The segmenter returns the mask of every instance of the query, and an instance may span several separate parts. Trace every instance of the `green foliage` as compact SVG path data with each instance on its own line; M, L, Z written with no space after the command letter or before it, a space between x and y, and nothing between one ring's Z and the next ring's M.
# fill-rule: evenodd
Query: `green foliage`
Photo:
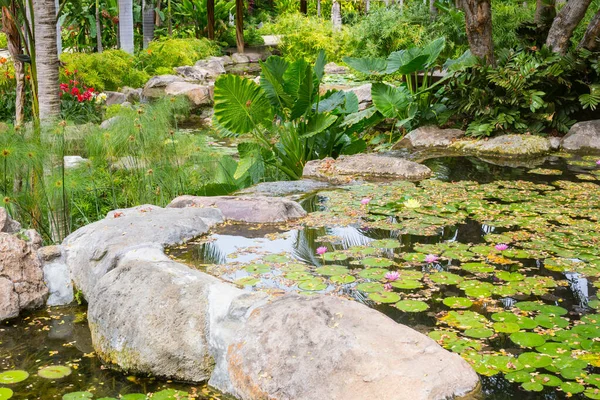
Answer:
M147 49L139 53L136 59L138 66L151 75L156 74L171 74L173 68L188 65L193 65L199 60L214 56L219 54L219 50L215 43L203 38L204 39L165 39L152 42Z
M7 41L7 37L5 33L0 32L0 49L7 48L8 44Z
M535 12L535 2L529 2L525 3L519 2L492 2L492 10L493 26L492 24L494 45L499 49L506 48L514 48L518 46L522 40L519 36L518 32L521 25L533 21Z
M350 49L348 29L343 29L339 31L334 31L330 22L314 17L305 16L299 13L281 15L274 24L268 24L260 31L264 33L283 35L279 49L283 57L289 61L304 59L314 62L320 50L324 50L329 61L339 61L342 56L349 53Z
M600 99L596 89L599 79L598 71L591 67L598 64L597 56L585 51L573 53L563 57L552 52L545 47L538 51L500 50L496 67L481 65L472 66L460 69L449 79L441 95L450 110L455 113L457 120L464 121L467 126L467 133L472 136L488 136L497 132L526 133L554 132L566 133L571 125L576 122L575 116L583 108L595 109Z
M361 151L366 147L363 141L353 138L353 133L361 131L380 120L379 116L359 112L357 96L353 93L331 91L320 97L320 86L326 61L325 54L321 51L314 66L302 59L290 63L281 57L273 56L261 64L261 81L260 86L251 80L233 75L222 76L215 82L215 119L222 128L237 134L251 133L255 140L251 143L244 143L239 146L240 162L234 178L240 178L247 174L254 180L261 176L267 165L273 165L292 179L300 179L306 161Z
M149 78L148 74L135 68L134 58L125 52L120 50L108 50L101 53L62 53L61 60L64 64L64 68L61 69L61 78L64 82L69 80L68 76L76 71L77 76L80 82L99 91L108 90L116 90L124 86L137 87L143 86Z

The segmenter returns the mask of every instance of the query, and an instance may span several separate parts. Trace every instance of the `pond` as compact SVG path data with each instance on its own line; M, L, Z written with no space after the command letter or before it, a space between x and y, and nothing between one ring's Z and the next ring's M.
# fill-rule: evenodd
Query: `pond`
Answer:
M564 157L552 157L536 167L508 167L466 157L436 158L424 161L434 172L434 178L419 183L383 182L347 186L306 195L301 202L310 215L298 225L251 227L233 224L216 229L212 235L171 251L170 256L250 290L263 290L274 294L294 291L306 295L321 293L349 298L363 303L433 338L446 348L463 356L480 374L483 384L480 399L600 398L600 320L597 290L600 285L600 185L600 169L594 157Z

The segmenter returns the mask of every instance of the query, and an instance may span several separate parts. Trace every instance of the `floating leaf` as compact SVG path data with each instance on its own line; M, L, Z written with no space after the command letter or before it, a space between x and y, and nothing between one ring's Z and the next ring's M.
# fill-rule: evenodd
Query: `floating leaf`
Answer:
M249 276L250 277L246 277L242 278L236 280L235 283L236 284L240 286L253 286L260 282L260 279Z
M458 284L463 281L463 278L458 275L448 272L440 272L431 274L429 278L434 282L439 284L450 285L454 285Z
M400 296L396 293L392 292L371 292L373 293L369 293L369 299L379 303L395 303L399 301L400 300Z
M26 380L29 376L28 372L21 370L10 370L12 371L7 371L0 373L0 384L12 384L20 382Z
M73 392L63 395L62 399L65 400L82 400L89 399L93 398L93 394L89 392L79 391L81 392Z
M467 336L475 338L487 338L493 335L494 331L490 329L484 328L473 328L465 330L464 334Z
M287 256L274 254L272 254L264 257L263 260L267 262L280 263L285 263L290 261L290 260Z
M562 356L560 355L570 354L570 350L569 347L560 343L551 343L549 342L539 346L535 346L538 352L552 356Z
M493 328L496 332L503 333L513 333L517 332L521 329L519 325L517 323L511 322L496 322L493 324Z
M395 306L399 309L406 312L421 312L426 310L430 307L425 302L417 300L402 300L398 302Z
M0 400L7 400L13 397L14 392L11 389L7 388L0 388Z
M348 274L349 270L345 267L337 265L330 265L326 266L320 267L315 270L315 272L321 275L327 276L331 276Z
M458 309L465 309L470 308L473 304L473 303L470 299L462 297L448 297L443 300L443 303L447 306L451 308Z
M57 365L58 366L50 366L42 368L38 371L38 376L47 379L58 379L63 378L70 375L72 371L69 367Z
M329 261L342 261L347 260L348 256L344 253L336 251L328 253L325 253L323 256L324 260Z
M306 291L319 291L323 290L327 288L327 284L320 279L309 279L311 280L307 280L301 281L298 285L299 288Z
M541 354L532 352L528 352L520 354L517 360L526 367L543 368L552 364L552 358L546 355Z
M380 268L367 268L359 273L359 276L366 279L378 280L383 279L385 275L388 271L384 269Z
M541 335L535 333L523 332L517 332L510 335L510 339L515 343L523 347L536 347L544 345L546 341Z
M563 382L560 386L561 390L566 393L569 394L577 394L582 392L586 389L585 388L584 386L578 383L574 382Z
M383 292L385 291L384 285L380 283L376 282L368 282L366 283L362 283L356 286L356 289L362 292L368 293Z
M135 393L131 394L122 395L120 400L147 400L147 396L143 394L138 393Z
M394 239L384 239L380 240L377 240L370 243L370 245L377 248L388 249L393 249L398 248L402 245L401 244L398 240Z
M549 314L556 315L560 316L565 315L569 312L565 308L557 306L551 305L542 305L542 306L538 308L538 311L543 314ZM517 306L518 308L518 303Z
M375 267L379 268L392 266L394 263L388 259L386 258L366 257L368 258L366 258L362 260L362 264L367 267Z
M253 274L263 274L267 273L271 271L271 267L265 264L255 264L247 266L246 265L245 269L248 273Z
M391 283L393 287L405 290L410 290L420 288L422 287L422 285L419 281L407 279L403 279L403 280L396 281Z
M543 390L545 388L544 387L541 383L537 382L525 382L521 385L524 390L528 391L539 392Z
M159 392L154 393L151 398L153 400L182 400L188 398L189 394L187 392L173 389L167 389Z
M355 277L351 275L335 275L330 278L331 281L338 284L347 284L352 283L356 281Z

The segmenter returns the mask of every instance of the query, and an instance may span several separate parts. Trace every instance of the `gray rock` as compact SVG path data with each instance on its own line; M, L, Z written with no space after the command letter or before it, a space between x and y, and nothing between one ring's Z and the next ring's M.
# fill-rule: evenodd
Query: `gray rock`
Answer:
M304 194L313 192L317 190L325 189L331 186L331 185L325 182L317 181L309 179L303 179L296 181L286 181L264 182L242 190L238 192L238 194L259 196L272 196L281 197L296 194Z
M65 261L71 273L72 278L77 288L81 290L86 298L101 277L108 272L114 269L119 258L133 247L138 247L148 243L163 246L179 244L206 233L210 227L224 220L220 211L212 208L203 209L197 208L165 209L149 205L145 205L129 209L111 211L105 219L83 227L67 237L63 243L65 254Z
M350 71L347 67L343 66L341 66L333 62L329 62L331 63L326 64L324 70L325 74L333 75L342 74L346 74Z
M521 157L538 157L547 154L551 151L550 141L546 138L540 136L530 135L522 135L510 134L500 136L487 140L461 140L453 142L450 146L451 149L459 150L464 153L492 157L506 158Z
M142 95L147 98L159 98L165 96L165 88L170 84L177 82L185 82L185 79L183 77L174 75L161 75L159 76L155 76L150 79L143 88Z
M211 57L207 60L210 61L216 61L220 62L223 66L227 66L235 64L230 56L221 56L219 57Z
M297 219L306 216L306 211L296 202L282 198L273 197L228 196L203 197L195 196L180 196L172 201L167 207L170 208L180 208L191 207L208 208L213 207L217 208L222 212L225 219L229 221L251 223L279 223Z
M210 383L245 400L264 398L304 400L315 399L333 399L356 400L363 399L426 400L451 398L469 393L478 385L478 375L458 354L449 353L428 337L394 321L386 316L357 302L330 296L312 296L286 295L254 310L232 344L228 345L227 362L232 391L211 379ZM392 385L401 390L390 390Z
M90 160L83 158L80 156L64 156L64 168L67 169L73 169L85 164Z
M100 125L100 129L107 130L114 126L119 120L120 118L119 116L115 116L103 121Z
M141 101L143 89L139 88L123 87L121 91L126 97L126 101L133 104L133 103L137 103Z
M48 290L44 283L41 263L36 253L42 238L27 230L26 235L33 239L27 242L10 233L0 233L0 320L17 317L20 311L38 308L43 306L48 295Z
M186 96L194 106L212 105L214 90L214 86L194 84L187 82L175 82L168 85L164 91L166 95L177 96Z
M0 207L0 232L5 233L16 233L20 231L21 227L20 223L12 219L4 207Z
M42 262L43 267L44 281L49 291L49 296L46 302L47 306L60 306L69 304L74 301L74 290L72 281L70 275L69 269L64 259L61 246L47 246L38 250L38 255Z
M600 151L600 119L591 121L579 122L571 127L567 135L562 140L561 146L564 150L571 151L575 151L596 152Z
M106 105L109 106L116 104L121 104L127 101L127 96L123 93L119 92L107 91L105 92L106 96L107 94Z
M243 64L250 63L250 60L247 55L238 53L233 53L235 54L232 54L231 58L234 64Z
M254 63L258 63L258 62L267 58L267 54L264 54L252 52L247 52L243 54L248 58L249 62Z
M195 63L195 67L203 70L207 71L210 77L214 79L220 75L226 73L225 66L224 62L218 58L211 58L207 60L201 60Z
M424 126L416 129L407 134L407 135L394 146L394 149L409 147L407 148L431 148L433 147L442 148L450 146L456 139L464 137L465 133L464 131L457 129L444 129L434 126Z
M372 101L371 89L372 85L370 83L352 88L346 91L350 91L356 94L357 98L358 98L359 104L364 104L371 103Z
M561 145L562 139L558 137L549 137L550 147L553 150L559 150Z
M366 179L373 178L391 178L416 181L428 178L431 174L431 170L426 166L401 158L371 154L359 154L350 156L342 156L335 160L331 158L320 160L311 161L306 164L302 175L307 178L311 178L324 179L333 182L343 182L360 175Z
M193 82L201 82L206 81L209 77L208 71L194 66L183 66L175 68L175 72L179 75L185 78L186 81Z

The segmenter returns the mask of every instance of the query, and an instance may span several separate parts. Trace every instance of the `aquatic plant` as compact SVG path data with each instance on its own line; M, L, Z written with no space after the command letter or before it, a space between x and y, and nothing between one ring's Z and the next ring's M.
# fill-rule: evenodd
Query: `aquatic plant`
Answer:
M319 255L323 255L328 251L327 247L325 247L321 246L323 247L319 247L316 249L316 253Z

